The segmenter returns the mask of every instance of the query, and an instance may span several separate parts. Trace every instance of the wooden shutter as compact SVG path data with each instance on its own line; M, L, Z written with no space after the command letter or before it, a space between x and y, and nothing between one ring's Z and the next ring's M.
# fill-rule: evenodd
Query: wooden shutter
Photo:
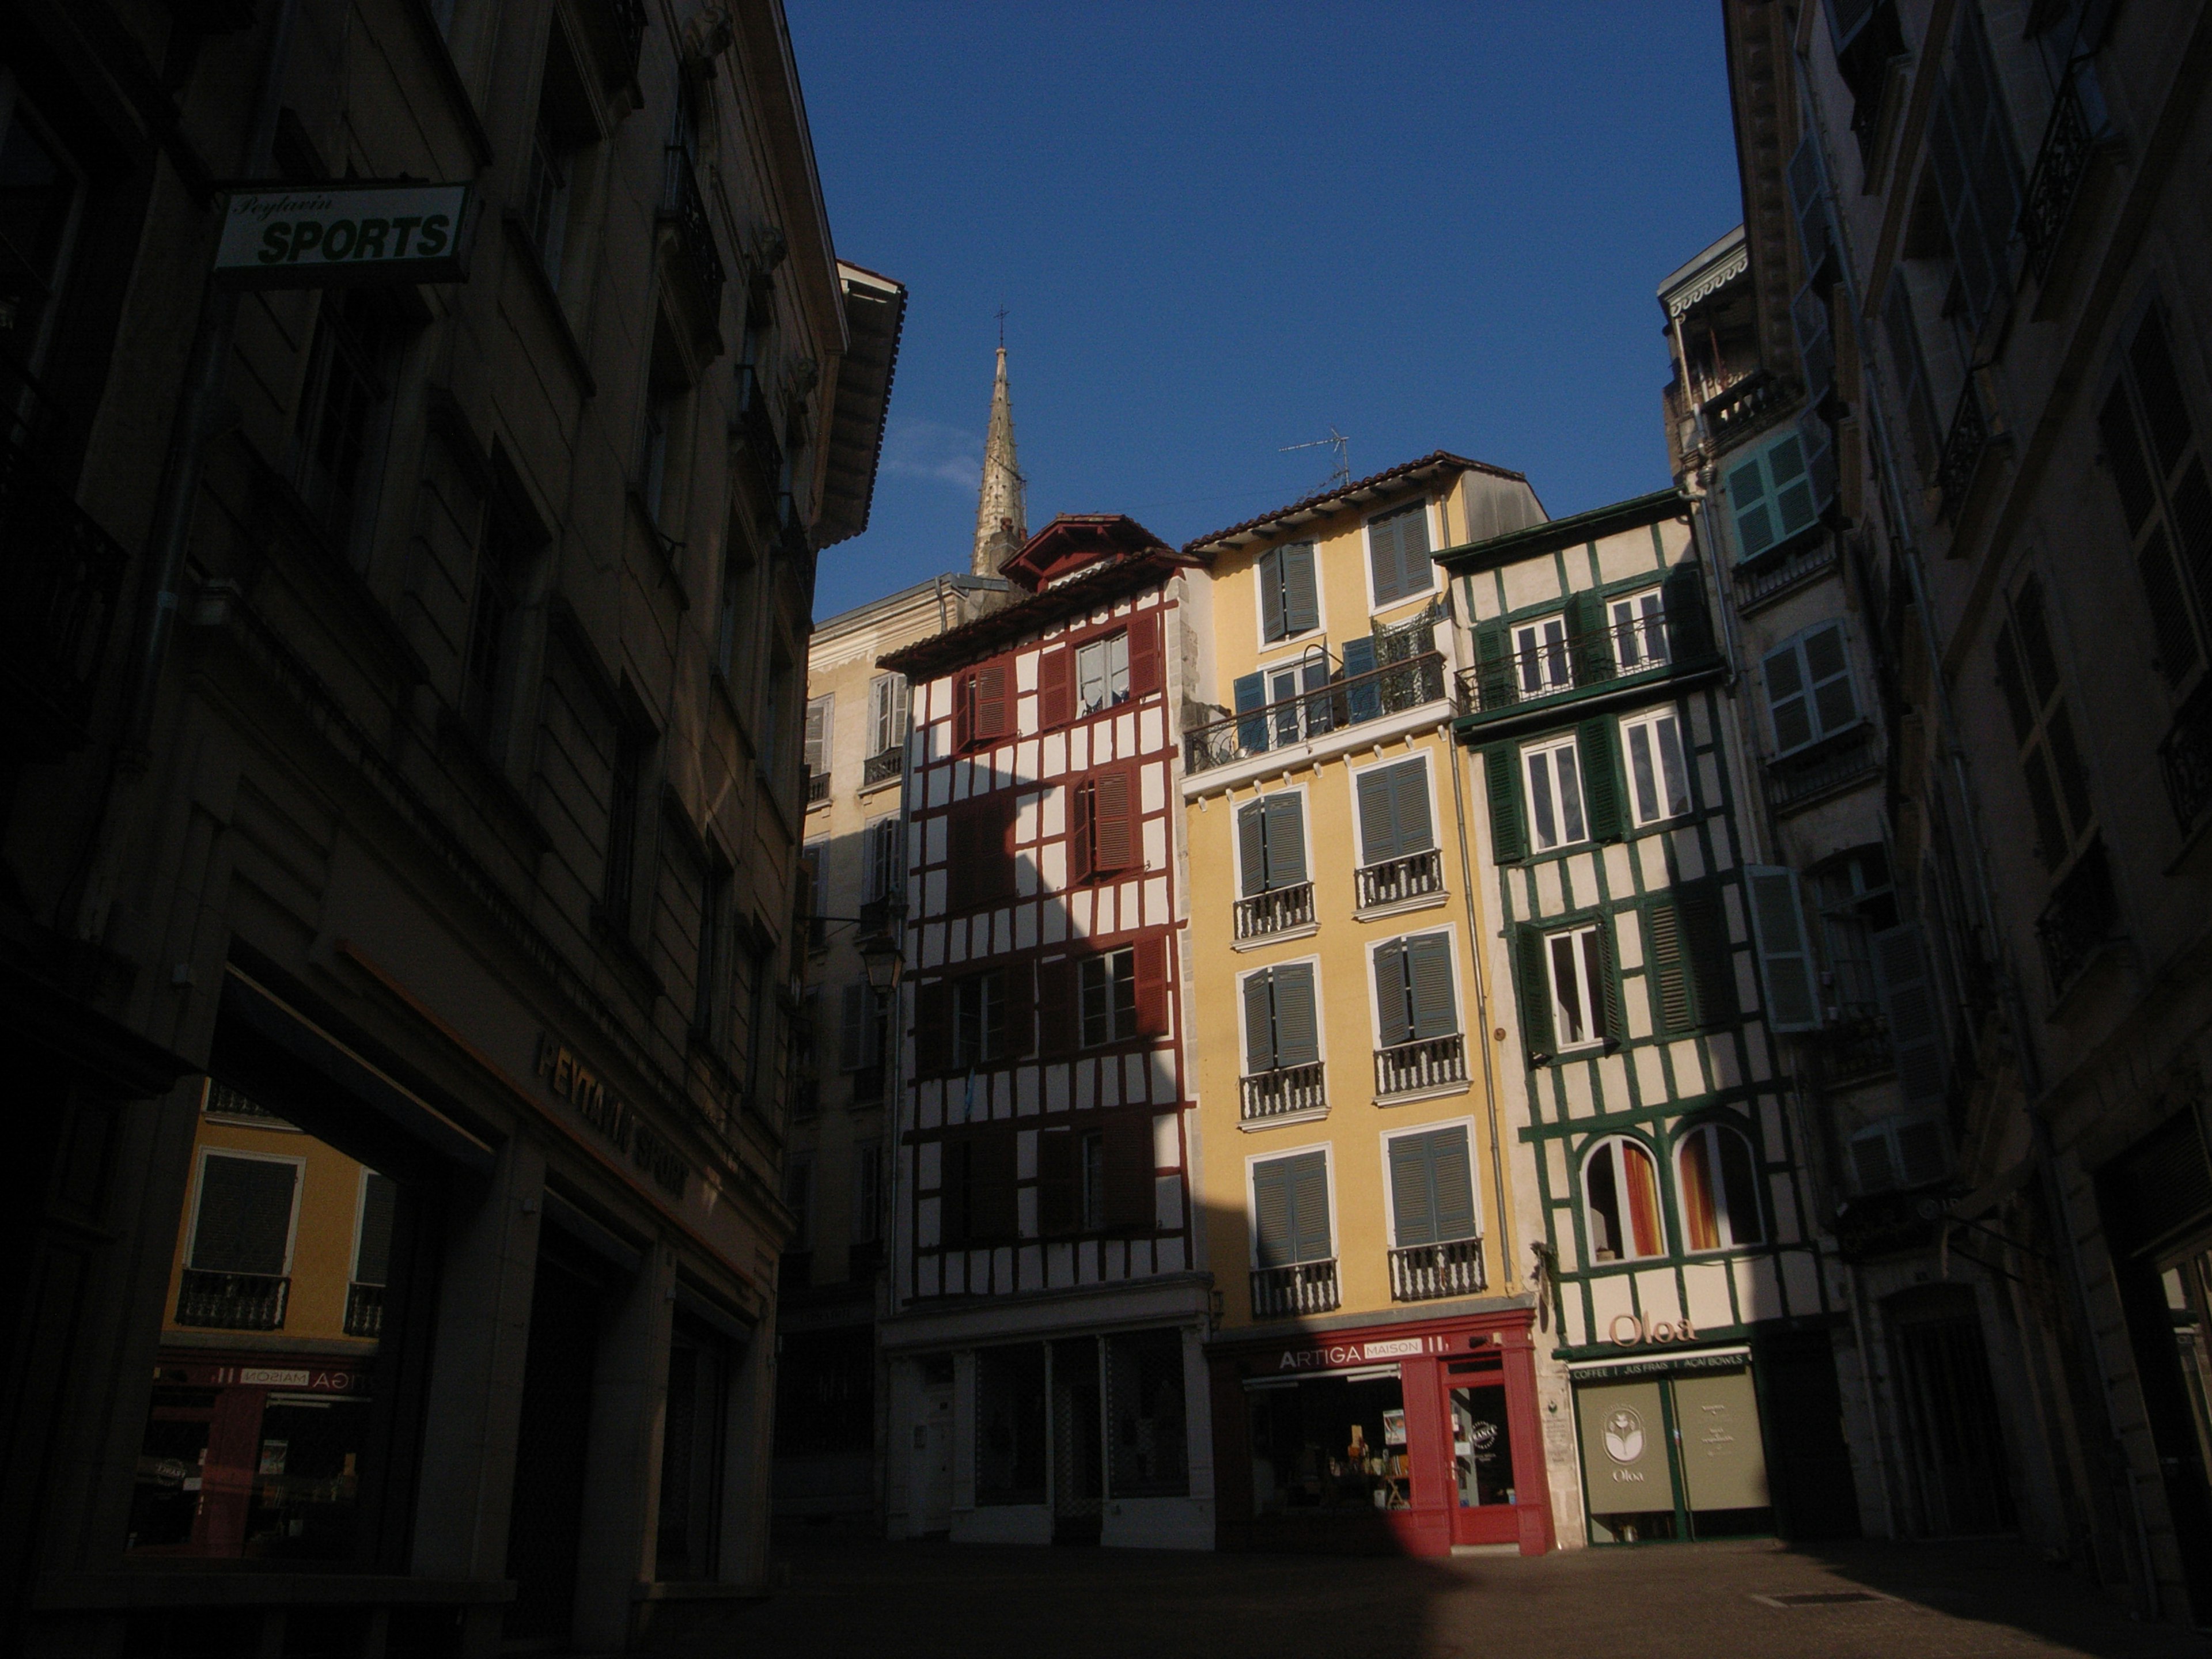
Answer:
M1824 175L1817 135L1808 132L1802 138L1786 169L1785 177L1798 229L1801 250L1808 276L1818 277L1833 250L1833 240L1825 197ZM1837 54L1841 58L1848 34L1840 25L1838 10L1854 11L1861 21L1873 9L1873 0L1830 0L1830 22L1837 27ZM1818 387L1808 377L1808 386Z
M1400 1249L1437 1243L1431 1137L1425 1133L1398 1136L1389 1142L1389 1159L1392 1200L1393 1241Z
M1342 672L1346 682L1360 682L1351 684L1346 694L1347 719L1352 724L1379 717L1382 711L1381 681L1371 678L1377 667L1376 647L1371 635L1356 635L1345 641L1342 651Z
M1275 1028L1275 1066L1285 1068L1311 1064L1319 1060L1313 967L1306 963L1279 967L1272 971Z
M1818 404L1832 380L1835 355L1828 301L1825 289L1810 281L1798 289L1790 304L1790 319L1808 397Z
M1432 1130L1428 1136L1432 1175L1436 1232L1440 1242L1479 1237L1467 1129L1462 1126Z
M1825 738L1845 729L1857 721L1858 714L1843 623L1836 621L1811 630L1800 637L1808 696L1817 734Z
M1508 706L1517 701L1509 628L1502 617L1477 623L1473 629L1477 664L1478 702L1480 708L1486 710Z
M1492 858L1498 863L1518 862L1527 857L1527 836L1519 790L1519 757L1515 745L1499 743L1483 749L1482 755L1490 819Z
M1662 603L1670 659L1675 665L1692 665L1714 655L1716 649L1699 565L1686 562L1671 568L1662 583Z
M1098 773L1093 781L1091 866L1095 872L1104 873L1130 869L1139 863L1139 830L1136 817L1137 780L1133 767L1119 767Z
M1414 1031L1408 982L1407 956L1404 942L1393 940L1376 948L1373 954L1376 1000L1380 1024L1380 1046L1390 1048L1411 1041Z
M1257 1266L1262 1268L1286 1266L1294 1261L1294 1234L1291 1200L1291 1159L1273 1159L1252 1166L1255 1247Z
M963 1246L977 1234L973 1224L974 1193L972 1159L975 1142L969 1137L948 1138L941 1143L939 1198L940 1210L939 1240L947 1246Z
M830 768L829 752L831 738L831 722L834 706L832 699L826 697L811 700L806 707L805 720L804 763L811 775L825 775Z
M1698 1024L1708 1026L1736 1019L1741 1011L1723 899L1717 884L1709 879L1681 885L1675 890Z
M1416 936L1403 943L1408 985L1413 1038L1429 1039L1449 1035L1459 1030L1449 934L1435 933Z
M1094 821L1096 811L1096 779L1085 779L1070 787L1067 796L1066 821L1067 880L1072 884L1085 881L1095 872Z
M1074 719L1073 684L1073 653L1070 647L1060 644L1041 652L1038 665L1038 704L1040 726L1046 730L1067 724Z
M981 666L975 672L974 738L980 744L1010 734L1013 726L1007 664L1001 660Z
M972 747L975 740L975 708L976 672L971 670L957 675L952 682L953 702L953 747L957 751L964 751Z
M1516 926L1514 935L1516 986L1525 1049L1529 1059L1552 1054L1556 1047L1546 940L1539 929L1525 922Z
M1359 863L1367 866L1379 865L1399 855L1395 792L1388 769L1375 769L1358 774L1357 789L1360 838Z
M1301 690L1307 694L1304 699L1303 714L1308 738L1333 730L1338 723L1334 716L1334 699L1331 690L1331 669L1325 652L1318 649L1311 649L1302 658L1300 666Z
M1796 873L1787 867L1745 866L1744 874L1765 1000L1765 1020L1771 1030L1783 1034L1815 1030L1820 1023L1814 968L1804 925Z
M1399 531L1400 514L1393 514L1369 520L1367 526L1374 604L1378 607L1389 605L1405 594Z
M1152 1124L1149 1115L1125 1115L1106 1125L1103 1140L1104 1224L1111 1231L1153 1231L1157 1219Z
M1784 756L1811 744L1820 734L1810 698L1799 640L1792 639L1770 651L1762 660L1761 674L1765 682L1776 756Z
M1076 1135L1068 1128L1041 1130L1037 1139L1037 1206L1040 1232L1047 1237L1065 1237L1079 1231L1080 1217L1077 1188Z
M1595 1014L1602 1022L1602 1028L1597 1034L1616 1047L1627 1036L1621 1001L1611 921L1601 919L1594 933L1595 966L1601 993L1601 1006Z
M970 1237L979 1242L1006 1240L1018 1235L1017 1147L1014 1133L1010 1129L994 1129L969 1141L970 1210Z
M1133 701L1162 690L1164 684L1164 669L1161 620L1157 612L1133 617L1127 629L1128 698Z
M1436 843L1429 807L1427 763L1417 759L1401 763L1391 769L1393 799L1400 856L1433 848Z
M1617 738L1612 718L1598 717L1580 722L1576 736L1582 779L1584 813L1588 834L1595 841L1618 841L1622 838L1626 817Z
M1759 458L1765 468L1778 542L1787 542L1814 526L1820 521L1813 477L1802 435L1795 428L1770 441Z
M1679 908L1672 899L1655 899L1647 903L1644 914L1644 951L1647 990L1656 1030L1663 1036L1680 1036L1696 1029L1696 1012Z
M987 1057L994 1061L1028 1055L1035 1046L1036 989L1030 964L1022 962L994 970L990 975L990 1030L986 1038Z
M1079 1047L1080 1025L1078 992L1078 963L1074 957L1063 956L1040 963L1037 967L1037 1003L1043 1054L1048 1057L1066 1055Z
M1237 819L1238 854L1241 866L1240 895L1248 897L1261 894L1269 889L1267 850L1267 800L1249 803L1237 810Z
M1873 972L1890 1040L1901 1093L1909 1105L1938 1104L1946 1098L1947 1060L1942 1024L1919 927L1911 923L1875 933L1870 941Z
M1302 797L1291 792L1269 796L1263 803L1265 838L1264 857L1267 889L1271 890L1300 885L1309 879L1305 854Z
M1152 1037L1165 1036L1169 1029L1169 1003L1166 966L1167 938L1154 933L1134 940L1132 946L1134 988L1134 1012L1137 1036Z
M1255 568L1259 586L1263 642L1271 642L1283 638L1289 630L1285 623L1281 549L1271 549L1261 554Z
M292 1162L233 1157L210 1152L203 1158L199 1201L190 1266L208 1271L278 1276L285 1273L298 1169Z
M1299 1261L1325 1261L1333 1255L1329 1217L1326 1157L1322 1152L1316 1151L1290 1160L1293 1259Z
M1270 971L1263 970L1249 975L1241 983L1244 1008L1247 1075L1255 1075L1277 1069Z
M1615 672L1613 638L1605 624L1605 606L1598 593L1585 589L1569 595L1564 614L1574 684L1585 687L1611 679Z
M1281 614L1285 635L1308 631L1319 626L1319 609L1314 548L1310 544L1298 543L1284 547L1280 550Z
M916 1071L922 1075L940 1073L951 1068L955 1009L953 986L942 980L920 987L915 998Z
M1239 750L1247 753L1264 752L1269 746L1267 720L1257 713L1267 702L1263 675L1254 673L1237 678L1233 685L1233 701L1236 713L1240 715L1252 714L1252 718L1239 720L1237 728Z
M1778 539L1762 454L1754 451L1730 466L1725 482L1740 562L1759 557L1776 544Z

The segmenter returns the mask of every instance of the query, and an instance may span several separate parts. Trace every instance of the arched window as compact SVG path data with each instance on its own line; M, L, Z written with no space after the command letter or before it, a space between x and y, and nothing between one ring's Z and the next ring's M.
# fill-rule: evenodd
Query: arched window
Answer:
M1753 1152L1748 1139L1736 1128L1708 1121L1692 1129L1678 1142L1675 1156L1683 1224L1692 1252L1759 1243L1765 1240Z
M1664 1248L1656 1164L1650 1152L1638 1141L1618 1136L1598 1142L1586 1158L1583 1176L1584 1198L1593 1260L1599 1261L1633 1259L1662 1255Z

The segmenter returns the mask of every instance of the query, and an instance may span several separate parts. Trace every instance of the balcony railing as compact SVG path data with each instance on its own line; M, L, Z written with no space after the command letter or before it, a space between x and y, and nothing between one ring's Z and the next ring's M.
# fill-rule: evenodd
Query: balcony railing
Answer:
M1464 1085L1468 1076L1463 1034L1453 1033L1443 1036L1417 1040L1375 1051L1375 1090L1378 1097Z
M1937 465L1936 483L1943 519L1954 519L1963 507L1990 445L1990 433L1978 375L1971 373L1963 386Z
M864 761L863 787L870 787L896 780L902 775L905 750L902 742L869 757Z
M2158 751L2166 789L2179 826L2186 834L2212 797L2212 679L2203 680L2178 713Z
M805 799L810 805L825 802L831 797L831 775L826 771L815 771L809 768L806 778Z
M1446 690L1442 654L1431 652L1360 675L1333 680L1330 684L1215 720L1185 732L1187 772L1196 773L1224 766L1249 757L1296 745L1328 732L1445 699Z
M1715 450L1725 450L1744 441L1785 412L1791 400L1789 387L1778 378L1762 368L1731 386L1701 405L1709 441Z
M1862 726L1854 732L1808 753L1770 760L1766 764L1765 783L1770 805L1777 813L1796 809L1880 770L1881 760L1871 726Z
M1247 1122L1324 1109L1326 1103L1323 1062L1316 1062L1243 1076L1240 1080L1242 1119Z
M1237 901L1235 908L1235 937L1239 940L1255 939L1312 924L1316 918L1312 884L1309 882L1269 891Z
M186 1267L183 1271L175 1321L182 1326L243 1330L278 1330L284 1325L289 1287L289 1277L218 1272Z
M1744 611L1751 609L1834 566L1838 557L1835 538L1824 536L1802 544L1797 551L1785 558L1737 569L1735 579L1737 603Z
M384 1316L386 1285L356 1281L349 1283L343 1328L349 1336L374 1338L380 1335Z
M1443 883L1441 852L1432 848L1358 868L1356 872L1357 904L1362 909L1398 903L1443 890Z
M1336 1260L1328 1260L1251 1271L1250 1284L1254 1316L1262 1318L1310 1315L1332 1311L1340 1304Z
M1478 1293L1486 1286L1480 1237L1392 1249L1388 1254L1393 1301L1409 1302Z
M2116 935L2119 918L2106 852L2100 842L2091 844L2057 889L2035 925L2054 997L2063 994L2084 969L2100 946Z
M1823 1082L1829 1086L1844 1085L1893 1070L1894 1060L1887 1025L1877 1006L1843 1003L1818 1036L1819 1071Z
M1567 693L1613 682L1628 682L1656 676L1679 663L1705 660L1712 655L1705 635L1703 606L1697 606L1695 617L1673 616L1662 624L1655 617L1640 617L1631 623L1559 635L1533 647L1460 672L1461 693L1468 708L1490 713L1540 702Z
M2094 149L2095 135L2080 88L2081 65L2072 65L2060 86L2025 193L2018 228L2027 246L2031 265L2039 281L2045 278L2051 257L2072 214Z
M6 550L9 574L9 602L0 623L0 695L5 697L8 745L49 757L65 753L85 740L94 687L100 671L128 558L125 550L89 517L24 446L0 440L0 549Z
M711 319L718 313L726 270L715 245L711 224L689 154L682 145L671 144L665 148L663 190L659 208L660 217L675 224L678 244L703 296L705 313Z

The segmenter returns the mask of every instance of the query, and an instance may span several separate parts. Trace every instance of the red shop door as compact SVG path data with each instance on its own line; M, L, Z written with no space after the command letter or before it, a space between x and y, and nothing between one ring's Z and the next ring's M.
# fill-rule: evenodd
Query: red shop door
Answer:
M1447 1488L1452 1509L1452 1542L1464 1545L1520 1544L1521 1530L1516 1511L1513 1437L1503 1354L1486 1354L1449 1362L1442 1368L1451 1474Z

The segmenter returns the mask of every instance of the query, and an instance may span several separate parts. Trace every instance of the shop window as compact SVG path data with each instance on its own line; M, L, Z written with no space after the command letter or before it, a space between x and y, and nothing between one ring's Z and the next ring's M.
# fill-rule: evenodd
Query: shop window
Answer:
M1688 1249L1695 1252L1759 1244L1766 1237L1761 1218L1756 1157L1749 1139L1734 1127L1708 1121L1693 1128L1679 1141L1675 1155L1681 1218Z
M978 1506L1042 1504L1047 1495L1045 1348L1039 1343L981 1350L975 1353L975 1493Z
M1656 1166L1650 1152L1640 1144L1621 1136L1601 1139L1584 1159L1583 1193L1591 1260L1599 1262L1644 1258L1663 1254L1664 1245Z
M727 1344L719 1334L679 1310L672 1320L661 1463L661 1480L656 1542L656 1574L660 1580L706 1580L716 1577L719 1523L722 1497L726 1401L730 1364Z
M1260 556L1257 569L1263 641L1270 643L1314 629L1319 625L1319 607L1314 546L1309 543L1297 543L1269 550Z
M1676 712L1668 709L1622 721L1621 732L1627 763L1631 812L1636 826L1642 827L1690 812L1692 802L1687 767Z
M1528 800L1528 827L1535 851L1548 851L1585 840L1589 836L1583 813L1581 771L1576 738L1570 737L1525 749L1522 753Z
M1367 1373L1248 1386L1247 1401L1252 1457L1254 1510L1257 1515L1372 1516L1376 1511L1407 1507L1410 1488L1403 1389L1395 1365Z
M793 1331L778 1335L775 1449L778 1459L866 1455L874 1451L875 1351L872 1330L865 1327L823 1331Z
M1188 1494L1188 1437L1182 1333L1170 1328L1110 1335L1103 1339L1106 1379L1108 1492L1112 1498L1183 1497Z

